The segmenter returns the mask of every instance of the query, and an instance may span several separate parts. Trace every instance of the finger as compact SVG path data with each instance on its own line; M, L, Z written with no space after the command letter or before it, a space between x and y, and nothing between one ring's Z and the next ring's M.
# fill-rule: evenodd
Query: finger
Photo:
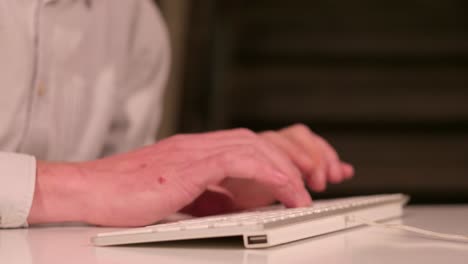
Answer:
M314 172L309 175L306 179L307 184L313 191L320 192L324 191L326 188L326 177L325 170L319 167L321 167L320 165L318 168L314 170Z
M288 139L282 135L274 131L268 131L261 133L261 136L268 140L279 148L283 150L300 169L304 174L306 174L314 169L314 165L312 160L306 152Z
M255 133L247 129L240 129L213 132L206 135L209 140L211 145L224 147L228 146L234 147L251 146L259 150L267 158L271 161L273 165L283 173L292 177L296 177L297 179L302 180L301 174L299 170L284 151Z
M299 182L303 184L302 175L298 168L283 150L270 142L261 137L257 137L258 139L256 146L265 156L267 158L272 162L273 166L279 169L282 173L291 177L294 177L294 181Z
M270 187L272 194L281 202L288 207L309 206L312 200L304 186L302 179L294 176L288 175L280 171L263 157L259 153L249 154L248 152L244 159L241 158L236 160L238 162L231 162L239 156L234 153L228 153L220 158L225 165L225 177L231 177L251 179Z
M181 155L187 156L188 160L199 160L223 151L223 149L229 148L250 147L254 148L261 152L269 161L270 159L272 165L285 174L296 179L295 181L303 181L299 170L284 152L269 142L260 137L255 133L246 129L237 129L233 130L221 131L206 133L201 135L197 135L196 148L191 146L188 152L187 149L186 143L190 135L179 135L172 138L172 144L176 145L178 149L183 149Z
M295 143L290 140L285 136L273 131L262 132L262 136L283 150L299 168L304 176L308 186L315 191L319 191L323 190L324 186L318 181L312 178L316 178L316 173L321 173L316 168L317 165L307 152L305 152L303 148L300 147ZM324 178L324 176L319 176L320 178Z
M344 174L341 165L337 152L334 149L328 142L321 137L312 132L308 127L304 125L299 124L291 127L287 129L291 137L295 137L299 139L303 144L305 148L309 148L309 152L310 151L316 150L317 147L320 151L318 152L325 162L325 171L326 177L330 182L335 183L341 182L344 178Z
M312 190L319 191L323 191L326 187L326 162L321 152L321 148L316 141L310 139L305 128L298 125L281 130L279 133L281 134L297 146L301 148L309 155L309 159L313 161L314 166L312 171L310 171L306 179L309 186Z
M353 177L355 173L354 167L350 164L345 162L342 162L341 164L345 179L349 179Z
M318 143L321 147L323 151L325 159L327 163L328 173L327 177L329 181L333 183L338 183L344 180L344 173L342 165L341 167L341 162L337 153L335 150L328 142L318 135L312 134L312 136L314 136Z
M196 179L194 183L198 186L197 190L203 190L207 185L216 184L229 177L253 180L268 186L274 196L287 207L309 206L312 200L300 180L283 173L273 166L269 160L260 152L257 149L244 147L211 156L198 162L189 168L193 175L204 175L203 177Z

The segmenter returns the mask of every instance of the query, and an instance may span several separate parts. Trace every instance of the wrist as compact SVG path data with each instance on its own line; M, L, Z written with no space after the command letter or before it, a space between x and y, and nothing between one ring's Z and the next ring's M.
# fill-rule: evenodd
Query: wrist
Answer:
M28 223L32 224L62 222L85 222L89 204L86 200L87 178L84 172L80 168L78 163L57 163L53 162L37 161L36 184L32 205L28 218Z

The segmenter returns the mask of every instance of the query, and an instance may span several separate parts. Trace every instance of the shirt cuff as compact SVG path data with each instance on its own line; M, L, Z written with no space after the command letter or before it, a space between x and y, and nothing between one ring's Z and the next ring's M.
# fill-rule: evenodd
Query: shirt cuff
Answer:
M33 199L36 177L36 159L32 156L23 154L0 152L0 228L10 228L27 227L27 220Z

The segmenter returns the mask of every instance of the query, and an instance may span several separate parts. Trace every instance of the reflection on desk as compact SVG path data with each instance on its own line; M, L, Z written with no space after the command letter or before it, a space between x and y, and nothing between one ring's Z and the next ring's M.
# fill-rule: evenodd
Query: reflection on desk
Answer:
M17 264L31 264L82 263L118 264L137 263L141 264L152 263L176 264L189 263L269 264L300 263L395 263L401 262L414 263L467 263L468 255L468 244L447 242L424 238L420 236L392 230L364 227L300 241L267 249L243 249L241 239L225 239L137 245L139 246L93 247L89 242L89 238L96 233L116 230L81 226L48 226L14 230L0 230L0 263ZM407 207L403 219L392 221L448 233L466 233L468 229L468 206Z

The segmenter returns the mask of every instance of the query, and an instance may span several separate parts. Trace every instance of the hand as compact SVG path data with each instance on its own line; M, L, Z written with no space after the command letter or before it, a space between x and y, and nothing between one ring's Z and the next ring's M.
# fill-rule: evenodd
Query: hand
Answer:
M321 191L325 190L327 182L334 183L339 183L352 177L354 173L353 167L349 164L340 160L338 155L334 149L322 138L311 131L307 126L301 124L297 124L278 131L269 131L258 134L260 138L255 140L263 140L265 144L271 145L270 148L276 148L275 152L282 153L281 155L289 159L300 172L308 187L315 191ZM275 197L266 186L260 183L254 183L241 179L227 179L220 184L222 188L215 191L207 191L194 202L192 207L199 210L188 210L189 213L201 215L205 215L222 212L223 205L229 204L220 192L228 194L233 204L232 208L241 209L249 209L257 207L269 205L275 201ZM209 206L210 204L217 204L217 206ZM212 201L219 201L215 203Z
M354 167L348 163L341 161L337 153L331 145L326 140L314 133L306 126L302 124L297 124L278 131L267 131L260 135L286 153L293 162L301 171L310 188L315 191L321 191L325 190L327 182L334 183L339 183L346 179L350 179L354 174Z
M70 221L80 221L92 224L107 226L139 226L151 224L187 206L208 189L219 189L221 184L227 179L234 178L247 182L257 184L270 194L272 199L278 200L289 207L307 206L312 202L302 180L301 173L293 163L283 152L254 133L243 129L194 135L180 135L169 138L154 145L131 152L99 160L80 163L54 163L38 162L37 182L32 206L28 220L31 224L36 223Z

